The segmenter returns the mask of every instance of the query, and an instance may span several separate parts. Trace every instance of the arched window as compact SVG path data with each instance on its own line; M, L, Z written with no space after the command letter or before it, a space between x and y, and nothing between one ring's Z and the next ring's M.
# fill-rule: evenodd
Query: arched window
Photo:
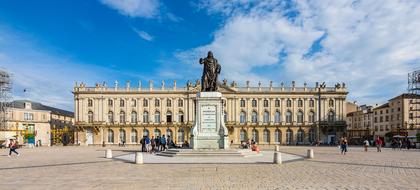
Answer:
M143 107L148 107L148 100L147 99L143 99Z
M126 119L125 113L126 112L122 111L120 113L120 123L125 123L125 117Z
M227 123L227 120L228 116L226 111L224 111L224 122Z
M314 107L314 100L310 99L312 100L309 100L309 107Z
M182 111L181 110L178 114L178 122L183 123L184 123L184 115Z
M280 100L276 99L275 102L275 107L280 107Z
M240 123L242 124L246 123L246 112L242 111L241 110L240 117Z
M88 107L92 107L93 105L93 100L92 99L88 99Z
M270 115L268 111L264 111L263 118L263 122L265 123L269 123L270 119Z
M291 111L287 111L286 114L286 123L290 124L291 122L292 124L292 115Z
M313 129L312 127L309 131L309 142L311 143L315 142L315 136L316 138L315 134L316 135L314 127Z
M291 101L289 98L286 103L287 108L288 107L291 107L292 102Z
M243 129L241 129L240 132L240 141L243 142L241 141L246 141L247 139L247 134L245 130Z
M252 138L255 142L259 142L258 133L258 131L254 128L252 131Z
M138 106L137 105L137 102L134 98L131 102L131 106L134 107Z
M143 123L148 123L149 121L149 116L147 111L144 111L143 116Z
M154 120L155 118L154 122L156 123L160 123L161 121L160 117L160 113L161 112L157 111L155 113Z
M298 111L297 116L297 122L298 124L302 124L304 119L303 115L304 117L304 115L302 111Z
M124 129L120 129L119 133L120 131L120 137L119 135L120 141L120 143L125 143L126 141L126 133Z
M309 124L310 123L314 123L315 121L315 113L312 111L310 111L308 115Z
M146 129L144 129L143 132L143 137L149 136L149 131Z
M270 141L270 131L268 129L264 129L263 134L263 138L264 142L269 143Z
M334 106L334 102L331 98L329 101L329 107L333 107Z
M303 107L303 102L300 98L298 101L298 107Z
M183 143L185 141L184 138L184 129L182 128L181 127L178 131L178 141L179 143Z
M245 100L241 99L240 102L240 107L245 107Z
M89 111L88 114L88 123L93 123L93 118L94 116L92 111Z
M172 106L171 101L170 99L167 99L166 104L167 107L171 107Z
M281 113L278 111L276 111L275 114L275 123L280 123L281 121Z
M133 124L137 123L137 112L133 111L132 110L131 117L131 123L135 123Z
M156 137L161 136L161 131L158 129L154 129L154 136Z
M155 107L159 107L160 106L160 102L159 99L155 99Z
M334 122L335 120L335 113L333 111L329 111L328 116L328 122Z
M297 143L299 144L303 144L304 138L304 133L303 129L299 129L297 133Z
M269 105L269 101L265 99L263 103L264 107L268 107Z
M172 123L173 122L172 119L172 114L169 110L166 114L166 122L168 123Z
M291 143L292 145L293 137L293 131L290 129L289 128L286 132L286 144L290 145Z
M138 140L137 134L137 130L133 129L131 131L131 142L133 143L137 143L137 138Z
M114 115L112 111L109 111L108 114L108 122L110 123L114 123Z
M173 135L172 134L172 130L168 129L166 131L166 136L168 137L172 137Z
M108 129L108 143L114 143L114 133L112 129Z
M125 105L125 103L123 99L121 99L120 102L120 107L124 107Z
M278 129L276 129L274 135L276 144L277 143L281 143L281 131Z
M108 106L111 106L112 108L113 104L113 100L112 99L108 99Z
M183 107L183 99L179 99L178 102L178 107Z
M257 107L257 100L253 99L252 102L252 107Z
M258 121L258 115L256 111L253 111L251 117L252 115L251 120L252 118L252 123L257 123Z

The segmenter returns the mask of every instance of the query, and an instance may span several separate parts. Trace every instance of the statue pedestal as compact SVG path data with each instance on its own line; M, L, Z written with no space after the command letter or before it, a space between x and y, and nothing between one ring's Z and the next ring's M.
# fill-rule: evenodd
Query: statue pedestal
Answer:
M193 127L191 131L190 147L195 150L204 149L211 149L215 150L224 149L228 149L228 132L224 122L222 102L222 94L219 92L201 92L197 94L196 103L196 111L195 122Z

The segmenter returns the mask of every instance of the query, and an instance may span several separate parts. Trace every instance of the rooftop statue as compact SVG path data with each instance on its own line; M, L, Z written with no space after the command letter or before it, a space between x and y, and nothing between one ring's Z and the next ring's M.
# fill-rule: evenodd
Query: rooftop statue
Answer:
M205 92L212 91L217 91L217 78L221 71L221 67L218 63L217 59L213 58L213 54L210 50L206 58L200 58L199 62L200 64L204 64L203 72L201 80L201 91Z

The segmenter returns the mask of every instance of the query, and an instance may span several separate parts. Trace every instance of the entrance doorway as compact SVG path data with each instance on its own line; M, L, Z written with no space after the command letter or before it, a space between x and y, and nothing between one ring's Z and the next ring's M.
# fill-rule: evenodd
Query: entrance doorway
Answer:
M87 141L86 142L88 145L93 144L93 134L92 129L87 129L86 134L86 139Z

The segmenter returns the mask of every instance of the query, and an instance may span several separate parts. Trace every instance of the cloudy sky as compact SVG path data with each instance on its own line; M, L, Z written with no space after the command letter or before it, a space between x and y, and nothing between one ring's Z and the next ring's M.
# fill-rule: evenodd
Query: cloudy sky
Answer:
M325 81L329 86L339 82L346 82L349 92L348 100L364 104L381 103L407 90L407 73L420 67L420 1L372 0L327 0L319 1L265 0L203 0L199 1L185 0L107 0L89 1L79 0L57 1L53 0L37 1L16 0L0 2L0 68L12 72L14 84L14 99L27 99L73 111L73 97L71 92L75 82L85 82L89 86L105 81L110 85L116 80L122 84L129 80L136 85L139 80L146 84L148 80L154 80L157 84L164 79L168 85L174 79L180 84L200 78L201 70L198 59L205 56L208 50L212 50L222 66L222 78L244 84L247 79L256 86L259 81L268 86L270 79L277 85L283 82L290 84L293 80L301 86L305 82L312 86L318 81Z

